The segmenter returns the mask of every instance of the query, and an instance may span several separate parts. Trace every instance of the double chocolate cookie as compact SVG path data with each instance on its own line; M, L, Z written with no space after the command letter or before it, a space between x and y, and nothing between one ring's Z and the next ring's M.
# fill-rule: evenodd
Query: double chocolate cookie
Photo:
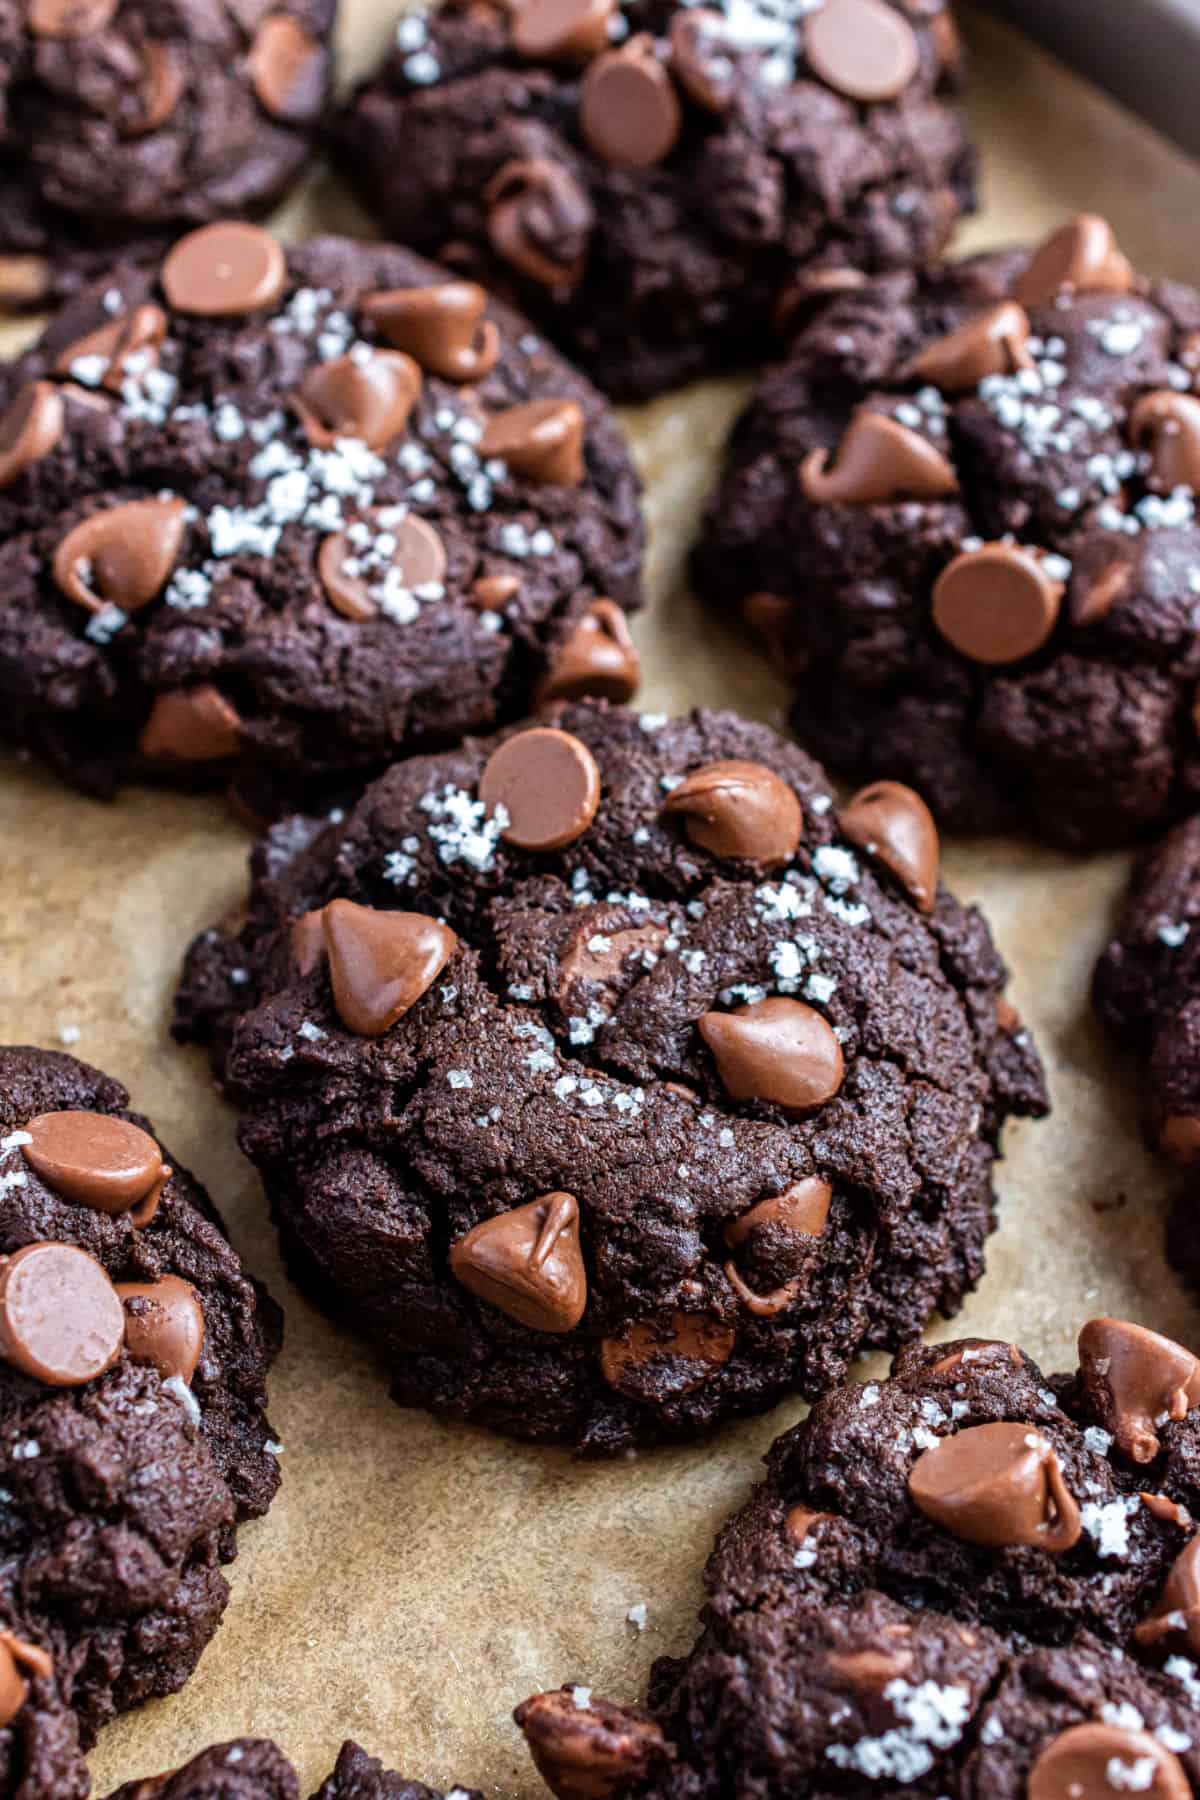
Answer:
M1200 530L1194 513L1200 462L1200 294L1177 283L1144 281L1132 271L1102 220L1084 215L1039 246L883 278L834 301L797 337L785 362L767 376L735 432L727 475L711 506L693 568L699 588L719 606L739 609L797 681L796 730L837 769L862 775L881 767L919 788L944 826L957 831L1025 830L1077 850L1131 841L1176 816L1200 793L1197 685L1200 680Z
M554 698L591 691L626 699L637 684L637 662L621 610L637 602L643 533L636 475L603 400L514 315L403 250L326 237L286 252L258 226L225 222L178 241L157 271L124 266L65 309L33 350L2 372L0 404L0 737L38 753L75 784L103 794L131 774L192 783L232 772L252 804L271 811L280 791L374 771L400 750L451 742Z
M957 104L962 51L943 0L716 0L704 6L665 0L532 0L514 7L487 0L457 0L435 11L403 11L388 56L347 107L336 135L342 168L391 234L517 296L614 397L638 401L689 378L760 360L764 344L809 300L870 270L913 267L938 254L956 219L974 200L973 156Z
M655 1664L646 1710L615 1707L579 1685L534 1697L516 1712L540 1770L561 1800L632 1794L660 1800L901 1800L1112 1800L1135 1792L1154 1800L1193 1800L1200 1782L1200 1363L1184 1348L1135 1325L1097 1318L1081 1331L1077 1374L1048 1378L1013 1345L976 1339L903 1350L887 1383L839 1387L770 1450L767 1481L721 1532L707 1568L702 1630L689 1656Z
M557 721L393 766L344 817L287 819L256 849L245 925L231 937L209 931L192 946L178 1003L178 1035L206 1040L242 1117L241 1142L261 1170L293 1273L320 1305L369 1333L400 1401L597 1455L698 1432L796 1390L812 1396L839 1380L859 1348L911 1340L935 1307L951 1313L980 1275L994 1212L992 1167L1005 1117L1046 1110L1040 1062L1003 993L1005 974L983 919L937 886L937 833L917 796L891 782L873 785L838 814L820 767L768 730L719 712L672 720L592 703L564 708Z
M122 1786L109 1800L299 1800L299 1784L293 1766L271 1740L242 1739L210 1748L177 1770ZM311 1800L443 1800L443 1795L385 1769L382 1764L349 1741L343 1745L335 1768ZM477 1792L455 1787L445 1800L483 1800Z
M121 256L154 257L182 230L223 216L265 212L283 198L306 164L332 89L332 45L336 0L50 0L10 0L0 15L0 307L29 307L65 297Z

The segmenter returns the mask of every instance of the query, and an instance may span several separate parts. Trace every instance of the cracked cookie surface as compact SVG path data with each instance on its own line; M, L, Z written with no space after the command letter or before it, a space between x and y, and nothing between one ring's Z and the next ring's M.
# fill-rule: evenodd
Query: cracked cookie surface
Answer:
M181 1767L162 1776L126 1784L110 1796L108 1800L299 1800L300 1788L293 1766L273 1742L261 1739L242 1739L209 1748ZM349 1740L340 1751L336 1766L311 1800L443 1800L441 1793L389 1771ZM476 1790L451 1789L454 1800L482 1800Z

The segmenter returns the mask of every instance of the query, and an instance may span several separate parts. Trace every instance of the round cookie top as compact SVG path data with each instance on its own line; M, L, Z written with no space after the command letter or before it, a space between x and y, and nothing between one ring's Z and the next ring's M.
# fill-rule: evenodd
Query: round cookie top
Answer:
M375 770L399 750L449 742L557 696L593 691L627 699L638 676L622 608L636 604L643 533L636 476L603 401L514 315L403 250L326 237L286 251L255 225L222 222L179 240L156 272L125 266L64 310L34 349L6 370L0 392L0 691L6 703L0 734L37 751L79 786L106 792L129 773L192 782L230 769L258 807L278 808L276 789Z
M281 200L304 168L332 90L335 0L239 0L227 5L196 4L194 0L16 0L0 19L0 307L38 306L66 297L122 256L157 257L181 229L228 215L264 212Z
M108 1800L298 1800L299 1786L294 1767L271 1740L242 1739L209 1748L180 1768L155 1778L129 1783L110 1796ZM311 1800L442 1800L442 1794L390 1771L349 1740L342 1746L335 1768ZM458 1787L451 1791L465 1800L482 1800L477 1791Z
M394 766L345 817L284 821L256 852L247 926L232 938L208 932L192 947L178 1004L179 1035L208 1039L242 1117L241 1142L263 1171L294 1271L323 1305L353 1315L374 1338L399 1399L598 1454L699 1431L793 1391L823 1392L863 1344L913 1338L934 1306L953 1309L978 1277L992 1214L991 1165L1004 1118L1046 1109L1039 1061L1002 992L1005 974L983 920L937 886L937 835L915 794L879 783L837 814L821 769L773 732L721 712L670 720L591 702L564 708L553 722Z
M234 1559L236 1524L266 1512L278 1484L278 1453L265 1416L264 1377L281 1339L278 1312L263 1290L246 1276L203 1189L165 1153L118 1083L68 1056L31 1049L1 1048L0 1070L0 1791L77 1799L89 1791L82 1753L113 1714L182 1685L218 1624L229 1592L219 1566Z
M1183 1800L1200 1792L1200 1479L1200 1364L1188 1350L1139 1326L1101 1317L1082 1328L1077 1373L1049 1379L1014 1345L978 1339L903 1349L888 1381L836 1388L770 1450L767 1481L723 1530L707 1567L703 1629L688 1658L656 1664L646 1713L612 1707L577 1688L535 1697L517 1712L542 1772L562 1800L584 1793L587 1773L599 1774L598 1792L710 1795L906 1796L911 1800L1099 1800L1130 1791Z
M767 376L735 432L727 477L710 506L694 572L709 598L740 609L797 679L796 729L835 766L858 773L881 765L918 787L944 825L956 830L1025 829L1074 849L1130 841L1178 813L1200 786L1200 740L1194 715L1200 660L1196 607L1200 552L1193 491L1200 480L1200 294L1180 285L1136 276L1100 218L1071 220L1035 250L997 253L879 280L834 301L796 338L786 361Z
M689 378L754 361L797 307L859 271L912 266L938 253L959 214L973 205L973 156L957 105L962 50L943 0L716 0L700 7L663 0L536 0L517 9L482 1L402 13L385 61L349 102L336 133L342 167L392 235L511 290L616 398L640 400Z

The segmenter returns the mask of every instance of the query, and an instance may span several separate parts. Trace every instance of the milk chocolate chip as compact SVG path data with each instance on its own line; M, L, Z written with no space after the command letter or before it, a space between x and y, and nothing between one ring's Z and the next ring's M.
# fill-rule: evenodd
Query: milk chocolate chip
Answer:
M714 1057L722 1084L733 1099L769 1102L792 1114L802 1114L825 1104L839 1092L845 1071L841 1045L827 1021L811 1007L787 997L772 997L740 1007L731 1013L708 1012L699 1020L699 1030Z
M94 614L110 604L125 613L136 612L156 597L168 581L177 560L185 533L186 503L180 498L160 498L128 502L90 515L73 528L60 543L53 558L52 570L55 582L66 597Z
M535 1695L516 1709L514 1719L524 1734L537 1769L557 1800L606 1800L617 1791L635 1784L669 1753L660 1728L640 1714L592 1695L581 1707L570 1688Z
M427 587L440 585L448 564L444 543L432 525L412 512L395 521L389 519L386 508L323 540L318 555L318 574L330 604L345 617L359 622L393 610L399 594L408 597Z
M771 869L789 863L798 848L803 824L802 808L794 790L767 766L733 758L709 764L690 772L668 795L663 805L664 814L681 816L689 840L719 858L744 860Z
M345 1027L360 1036L378 1037L388 1030L434 984L458 945L456 934L435 919L419 913L379 911L338 898L323 909L323 928L335 1008Z
M1042 1750L1029 1774L1026 1792L1027 1800L1111 1800L1119 1785L1109 1778L1114 1766L1122 1771L1121 1789L1134 1789L1148 1800L1190 1800L1193 1790L1181 1763L1157 1738L1146 1732L1093 1722L1070 1727Z
M31 1141L22 1147L24 1158L42 1181L67 1201L112 1215L126 1213L157 1193L167 1173L159 1146L149 1134L128 1121L105 1114L80 1110L65 1110L38 1115L24 1127Z
M676 12L671 21L669 42L671 72L689 98L707 111L717 115L726 114L732 103L738 77L728 21L721 12L694 6Z
M518 54L531 60L582 65L609 46L609 26L617 11L614 0L522 0L510 19L511 41Z
M0 1260L0 1356L23 1373L52 1386L80 1386L105 1373L119 1358L124 1336L124 1312L113 1285L103 1267L85 1251L71 1244L44 1242L32 1244Z
M927 347L903 367L901 375L904 379L929 383L946 393L955 393L971 390L987 377L1011 374L1034 365L1026 344L1032 330L1027 313L1016 301L1006 300L990 306Z
M554 1192L481 1222L450 1248L449 1259L453 1275L474 1294L531 1329L553 1333L568 1333L580 1322L586 1306L587 1283L579 1232L579 1209L573 1194Z
M500 344L498 326L483 317L488 303L485 289L470 281L452 281L424 287L378 291L362 296L358 311L375 326L393 347L410 355L426 372L457 382L478 381L496 365Z
M1200 397L1171 390L1157 390L1142 395L1134 403L1129 412L1129 437L1135 446L1150 452L1154 484L1168 492L1182 486L1194 491L1200 488Z
M933 619L938 630L961 655L984 665L999 665L1017 661L1041 649L1055 630L1065 584L1047 571L1043 557L1034 549L1013 544L994 543L961 553L940 573L933 590Z
M825 1228L832 1200L832 1187L825 1179L814 1176L793 1183L780 1194L758 1202L724 1227L724 1237L730 1249L740 1249L752 1233L771 1227L788 1234L819 1236Z
M11 1724L22 1709L28 1697L29 1684L26 1675L49 1678L53 1671L53 1660L45 1651L18 1638L9 1631L0 1629L0 1730Z
M30 0L29 27L36 36L53 38L76 39L92 35L104 29L116 15L119 0Z
M165 691L157 695L139 739L141 754L155 760L201 763L221 761L237 755L241 739L241 721L233 705L211 684L200 684L192 688Z
M295 17L287 13L273 13L264 18L256 33L248 63L256 96L266 113L288 123L306 123L317 118L322 109L324 88L325 54L320 44L309 35Z
M1094 573L1072 582L1069 601L1069 614L1073 623L1080 626L1090 625L1107 616L1112 609L1127 593L1133 582L1135 571L1132 562L1118 560L1105 565Z
M386 448L405 428L421 388L421 371L411 357L396 351L370 351L365 355L355 352L318 365L309 372L291 400L312 446L328 450L340 437L358 440L374 451Z
M170 305L179 312L201 316L219 317L246 314L271 306L282 294L288 277L283 249L269 233L249 223L231 221L214 223L191 232L173 246L160 269L160 282Z
M668 1322L645 1321L628 1324L619 1336L603 1339L599 1351L600 1369L607 1384L637 1401L684 1394L705 1383L730 1358L736 1337L732 1327L709 1315L675 1311Z
M123 136L130 137L145 135L158 129L172 116L183 94L185 83L184 69L178 56L170 44L148 39L141 49L142 69L132 109L120 119L120 128Z
M967 1542L994 1549L1030 1545L1055 1553L1068 1551L1081 1537L1080 1508L1066 1486L1055 1450L1034 1426L1017 1422L998 1422L965 1428L921 1453L910 1472L907 1488L913 1501L936 1524Z
M573 700L588 696L601 697L617 703L627 702L636 693L640 679L640 664L623 610L608 598L595 599L567 637L555 650L552 663L536 691L535 704L539 708L560 700Z
M1200 1362L1182 1346L1141 1326L1110 1318L1097 1318L1086 1323L1079 1334L1078 1345L1081 1384L1105 1428L1112 1433L1122 1454L1139 1465L1152 1462L1159 1452L1158 1428L1167 1420L1179 1421L1200 1404Z
M1200 1535L1195 1535L1173 1563L1159 1600L1150 1616L1135 1628L1135 1637L1143 1647L1175 1646L1194 1655L1200 1654Z
M802 1545L817 1524L828 1520L832 1520L837 1516L829 1513L813 1511L800 1504L789 1509L784 1519L784 1530L790 1542L797 1545Z
M567 168L546 158L515 159L503 165L484 190L483 198L488 210L486 226L492 249L522 274L549 288L571 286L582 273L588 241L595 221L590 198Z
M658 57L653 36L640 32L619 48L598 56L589 66L579 92L579 127L588 146L605 162L615 168L646 168L663 161L674 147L682 129L682 111L670 76Z
M1135 285L1131 266L1117 246L1112 228L1105 219L1093 214L1080 214L1050 234L1034 253L1024 272L1014 284L1013 295L1024 306L1036 306L1053 300L1061 291L1126 293Z
M115 1289L125 1309L125 1345L133 1360L153 1365L164 1379L179 1378L190 1385L199 1361L204 1337L204 1314L200 1299L190 1284L175 1275L167 1275L152 1283L118 1283Z
M484 459L499 458L514 472L542 485L577 486L584 476L583 449L585 419L582 409L575 400L547 398L524 403L489 416L477 449Z
M861 407L853 416L832 461L826 448L815 448L806 455L800 466L800 486L806 498L816 503L875 504L903 499L938 499L959 492L958 479L949 461L926 437L889 416Z
M599 771L589 748L578 738L557 729L540 727L517 733L494 750L479 779L478 794L491 817L502 806L507 818L500 834L505 841L523 849L541 851L556 849L579 838L590 827L599 807L601 785Z
M878 781L860 790L837 816L841 834L884 866L900 883L920 912L931 913L936 900L939 858L939 840L934 820L924 801L914 790L898 782Z
M130 312L110 321L68 345L55 360L54 370L57 375L67 377L75 373L75 364L94 359L105 362L106 367L99 385L107 391L119 394L126 376L128 359L136 356L142 369L157 364L159 350L167 335L168 323L166 315L158 305L146 303L134 307Z
M902 93L919 70L920 56L916 35L907 20L883 0L826 0L826 4L807 20L804 33L804 54L814 74L834 90L861 103L894 99Z
M8 487L28 469L46 457L61 440L65 424L65 409L61 392L49 381L36 381L22 386L0 419L0 489Z

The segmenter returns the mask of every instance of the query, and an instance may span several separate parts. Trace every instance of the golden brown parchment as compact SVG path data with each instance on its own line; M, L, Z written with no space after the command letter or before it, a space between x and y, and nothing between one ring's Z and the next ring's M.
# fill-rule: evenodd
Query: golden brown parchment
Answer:
M250 1732L279 1737L312 1791L347 1734L417 1779L479 1785L500 1796L541 1793L508 1713L533 1690L575 1677L618 1699L636 1698L652 1657L687 1647L713 1527L748 1493L763 1449L801 1410L793 1403L698 1448L649 1454L635 1465L586 1466L393 1408L367 1355L303 1304L284 1280L254 1173L236 1151L233 1114L215 1095L202 1057L173 1048L165 1028L179 958L191 935L238 901L248 840L218 801L133 791L108 807L68 794L37 769L0 765L0 1040L71 1046L125 1081L172 1148L206 1180L250 1266L268 1279L287 1310L287 1345L272 1382L272 1418L285 1447L283 1491L270 1517L243 1531L227 1620L186 1690L110 1727L92 1759L97 1791L175 1765L212 1740ZM1087 982L1126 874L1123 857L1079 862L1009 841L946 849L945 873L961 895L982 902L1015 973L1013 999L1036 1032L1051 1075L1054 1119L1012 1129L999 1179L1003 1213L984 1282L953 1329L1016 1338L1050 1367L1065 1366L1079 1322L1100 1309L1134 1317L1198 1344L1200 1317L1163 1261L1160 1225L1168 1177L1140 1146L1133 1086L1089 1016ZM985 155L983 216L962 234L967 248L1036 235L1067 212L1090 207L1112 217L1125 250L1145 268L1200 281L1200 169L1007 31L969 14L975 57L974 114ZM654 710L722 703L776 721L786 696L761 659L698 611L680 584L681 561L744 383L705 384L623 416L646 479L653 536L648 609L635 626L646 669L643 703ZM280 222L293 235L315 226L364 232L363 216L328 176L318 176ZM343 0L347 72L363 70L395 18L394 0ZM643 1633L625 1621L637 1602L648 1609Z

